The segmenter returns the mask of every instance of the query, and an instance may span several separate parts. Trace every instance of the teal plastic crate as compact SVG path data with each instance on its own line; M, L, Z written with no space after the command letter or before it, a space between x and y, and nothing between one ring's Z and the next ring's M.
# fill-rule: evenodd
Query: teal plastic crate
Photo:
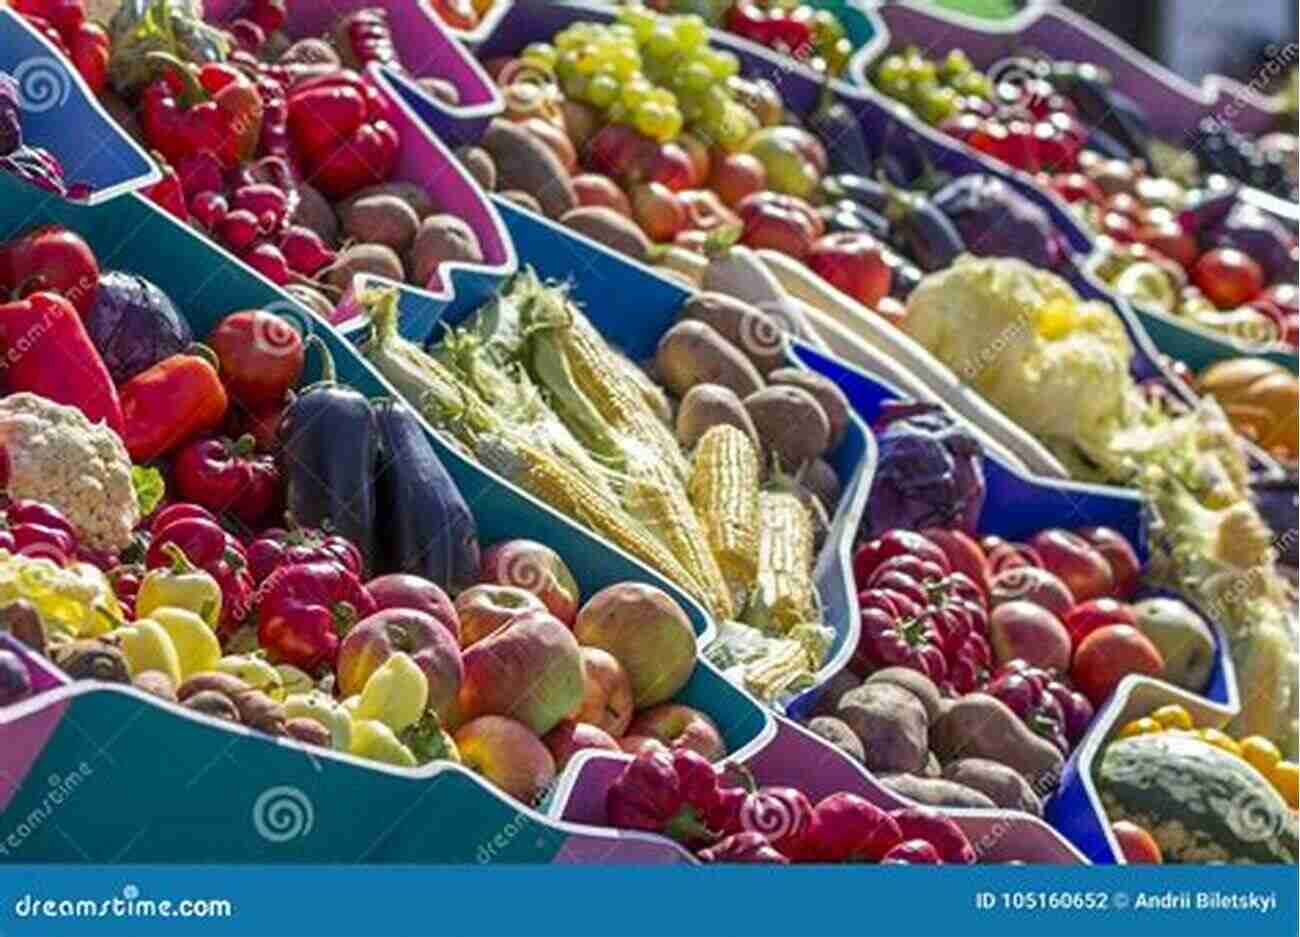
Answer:
M24 139L53 153L62 163L68 184L79 182L91 187L86 202L97 203L129 191L149 186L160 178L160 172L142 148L110 117L69 61L19 14L7 6L0 6L0 70L9 73L18 84Z
M82 682L45 692L0 713L0 862L420 862L681 861L682 855L658 840L551 823L534 810L501 794L466 768L444 763L413 769L394 768L269 737L161 702L130 687ZM129 195L95 207L67 204L0 176L0 239L39 223L65 224L87 239L104 268L129 270L150 278L171 296L201 337L229 311L258 307L273 310L324 341L336 361L340 378L373 398L395 394L336 331L234 259L139 196ZM648 578L642 568L571 525L559 523L518 492L484 475L434 437L437 451L475 513L483 543L520 536L548 543L565 557L585 595L618 581ZM768 713L703 663L678 698L709 713L722 729L730 750L742 758L763 745L774 731ZM311 361L305 380L315 380L320 369ZM697 612L694 625L703 633L706 624Z

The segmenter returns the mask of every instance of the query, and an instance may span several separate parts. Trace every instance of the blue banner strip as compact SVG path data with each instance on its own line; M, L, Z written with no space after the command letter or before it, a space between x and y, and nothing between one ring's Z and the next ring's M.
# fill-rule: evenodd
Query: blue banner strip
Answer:
M1297 933L1297 867L956 867L850 866L816 867L377 866L269 867L230 866L0 867L0 937L200 935L274 935L278 937L384 937L400 935L525 935L529 937L600 935L726 935L804 937L819 935L925 935L970 937L1132 935L1291 937Z

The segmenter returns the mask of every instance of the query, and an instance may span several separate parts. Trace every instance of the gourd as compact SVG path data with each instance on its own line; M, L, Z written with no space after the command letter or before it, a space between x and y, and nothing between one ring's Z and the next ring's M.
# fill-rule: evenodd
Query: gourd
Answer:
M1121 739L1108 745L1094 771L1095 786L1110 821L1128 820L1148 830L1159 844L1166 862L1296 863L1297 857L1297 821L1285 803L1266 779L1245 761L1190 734L1173 731Z

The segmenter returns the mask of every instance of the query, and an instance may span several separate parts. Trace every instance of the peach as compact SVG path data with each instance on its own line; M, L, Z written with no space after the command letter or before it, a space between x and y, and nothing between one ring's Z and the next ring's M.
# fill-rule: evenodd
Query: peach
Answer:
M467 649L463 655L464 675L458 702L460 714L467 719L489 714L509 716L521 722L540 737L578 706L584 694L584 680L580 650L572 632L553 616L541 609L511 620Z
M454 606L460 622L461 630L460 639L462 648L468 648L510 621L525 614L546 610L545 604L530 591L518 587L480 584L464 591L457 596Z
M637 583L621 583L607 587L591 597L579 612L573 631L581 644L605 650L617 659L630 678L635 708L642 709L670 699L685 685L694 668L697 654L696 638L685 612L667 593L653 586Z
M345 697L361 692L370 676L396 652L408 653L427 678L429 686L428 708L440 717L444 716L462 688L464 673L460 651L451 633L431 615L414 609L394 608L373 613L351 629L341 643L336 666L336 677L340 696Z
M532 593L542 602L550 613L570 627L576 617L580 596L579 590L573 575L559 555L547 545L525 539L517 539L495 544L483 553L480 582L520 588Z
M1021 659L1036 667L1063 672L1069 668L1072 646L1070 636L1062 622L1049 611L1031 602L1016 600L999 605L991 614L989 626L991 643L996 661L1000 664L1016 659Z
M662 242L672 241L678 233L687 228L689 221L687 207L673 190L657 181L636 186L632 191L633 218L651 240Z
M618 742L605 731L591 724L564 719L541 739L553 757L558 771L562 771L577 752L586 749L596 749L612 751L621 751Z
M693 708L682 704L667 703L658 705L639 713L629 727L627 738L644 737L656 739L670 748L689 748L713 762L726 757L727 751L719 729L709 716Z
M766 171L764 165L754 156L748 153L732 153L719 159L715 159L709 181L709 185L729 207L735 208L745 198L766 188Z
M626 671L613 655L597 647L582 647L581 652L584 676L584 695L578 707L571 715L572 719L594 725L616 737L622 736L633 717L634 710L632 685Z
M556 773L555 762L549 750L527 727L515 720L497 715L486 715L473 720L461 727L453 736L463 764L509 794L526 803L532 803L553 781Z

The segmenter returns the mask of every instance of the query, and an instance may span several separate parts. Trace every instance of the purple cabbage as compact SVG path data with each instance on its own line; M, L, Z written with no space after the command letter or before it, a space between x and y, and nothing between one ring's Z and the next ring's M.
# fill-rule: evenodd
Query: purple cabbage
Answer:
M1023 195L996 177L986 174L975 174L962 177L946 185L932 197L932 201L956 226L969 252L978 256L1017 257L1039 268L1054 269L1062 258L1060 238L1046 212Z
M0 156L6 156L22 145L22 132L20 106L20 91L16 82L8 73L0 72Z
M107 271L101 274L95 304L86 317L87 332L116 383L121 384L165 358L182 351L194 341L189 324L162 290L145 278L119 271Z
M1269 282L1288 282L1294 279L1296 265L1290 254L1293 241L1292 232L1278 220L1255 206L1244 202L1237 202L1222 221L1207 232L1203 240L1203 247L1232 247L1253 258L1261 265Z
M863 525L862 539L872 539L891 529L919 529L935 526L958 529L974 534L986 493L982 463L983 449L978 440L938 404L905 400L886 402L874 427L880 456Z

